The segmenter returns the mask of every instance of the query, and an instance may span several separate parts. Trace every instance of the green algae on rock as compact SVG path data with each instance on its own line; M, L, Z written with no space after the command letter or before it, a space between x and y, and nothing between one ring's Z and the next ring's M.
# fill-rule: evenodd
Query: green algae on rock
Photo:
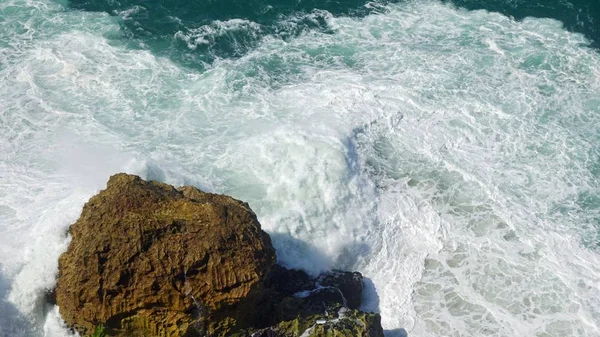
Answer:
M378 314L362 312L357 310L342 310L338 312L328 315L323 314L306 317L299 317L290 321L281 322L274 326L257 331L251 334L244 334L239 336L266 337L297 337L301 336L312 337L383 337L383 331L380 324L380 317Z

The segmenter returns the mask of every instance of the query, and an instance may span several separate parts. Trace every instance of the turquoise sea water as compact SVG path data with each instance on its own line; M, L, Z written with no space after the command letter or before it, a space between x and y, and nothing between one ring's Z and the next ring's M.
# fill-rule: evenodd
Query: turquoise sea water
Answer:
M77 218L84 202L104 186L109 174L124 171L177 185L190 184L248 201L272 237L281 263L315 273L332 268L359 270L368 278L364 309L379 311L388 336L600 336L600 55L597 51L599 8L595 1L444 1L422 0L397 2L331 1L102 1L0 0L0 336L72 336L60 320L58 308L44 305L43 293L54 285L58 258L67 245L66 228Z

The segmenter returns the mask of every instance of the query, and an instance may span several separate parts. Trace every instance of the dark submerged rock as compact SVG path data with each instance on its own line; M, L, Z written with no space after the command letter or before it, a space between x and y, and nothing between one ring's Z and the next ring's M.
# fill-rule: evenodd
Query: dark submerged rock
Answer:
M292 270L276 265L272 270L267 282L263 300L258 307L263 310L262 314L264 320L260 323L267 327L246 335L251 335L255 337L295 337L305 334L310 337L325 336L356 336L383 337L379 314L363 312L359 311L363 288L362 275L357 272L334 271L322 274L315 278L311 278L308 274L299 270Z

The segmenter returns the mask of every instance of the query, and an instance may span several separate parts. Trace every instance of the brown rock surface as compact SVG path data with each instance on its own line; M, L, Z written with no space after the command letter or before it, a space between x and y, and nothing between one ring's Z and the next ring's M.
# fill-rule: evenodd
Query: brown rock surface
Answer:
M136 176L118 173L110 178L106 189L90 199L84 207L80 218L71 227L72 240L66 252L60 256L56 299L61 315L67 324L85 336L91 333L97 325L103 324L110 336L195 336L208 335L217 330L222 332L235 326L243 327L253 319L251 309L262 290L265 277L275 263L275 253L268 235L262 231L256 217L247 204L227 196L205 193L193 187L176 188L157 182L147 182Z

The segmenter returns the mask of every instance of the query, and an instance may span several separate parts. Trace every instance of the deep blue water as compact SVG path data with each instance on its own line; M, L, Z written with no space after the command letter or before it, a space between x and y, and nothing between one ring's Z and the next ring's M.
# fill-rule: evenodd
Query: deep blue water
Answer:
M167 1L155 0L146 1L126 0L72 0L69 5L75 9L89 11L102 11L121 18L122 38L132 47L147 48L161 56L167 56L184 65L203 68L218 58L239 57L251 50L265 35L286 40L308 30L331 32L327 19L330 15L335 17L344 16L358 17L382 10L388 1L344 0L331 1L299 0L198 1L178 0ZM589 0L561 0L539 1L511 0L444 0L458 7L470 10L484 10L501 13L519 20L529 17L552 18L561 21L568 30L584 34L594 47L598 47L600 40L597 22L600 18L600 2Z
M453 0L449 1L459 7L471 10L484 10L498 12L512 17L518 20L528 17L547 18L552 18L561 21L566 29L583 34L592 42L595 47L598 47L600 42L599 22L600 18L600 1L588 0L549 0L545 1L511 0Z
M308 30L330 31L327 21L327 16L363 16L377 10L379 6L364 6L367 2L363 0L343 0L335 1L295 0L203 1L188 1L184 0L164 1L108 0L74 0L70 3L72 8L90 11L103 11L113 15L122 17L122 37L129 40L134 47L148 48L159 55L168 56L187 65L201 67L217 58L239 57L249 51L265 36L269 35L286 40ZM181 36L189 36L193 40L200 35L207 40L203 43L186 42ZM230 20L245 20L241 23L236 23L239 27L222 28ZM221 29L222 33L214 32Z

